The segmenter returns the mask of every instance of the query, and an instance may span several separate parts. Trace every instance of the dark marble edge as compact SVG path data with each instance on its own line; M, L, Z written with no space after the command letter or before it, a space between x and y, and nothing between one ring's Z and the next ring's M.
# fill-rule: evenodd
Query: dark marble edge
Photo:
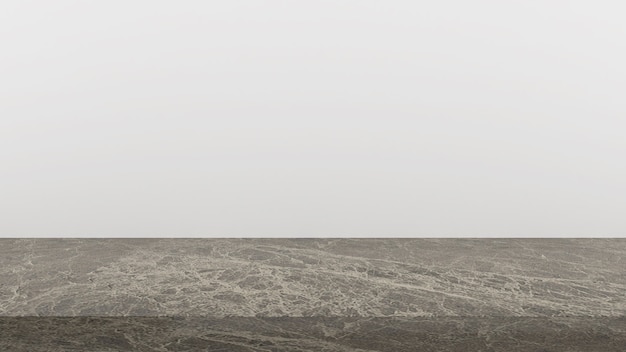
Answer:
M434 318L372 317L229 317L223 318L191 317L0 317L0 350L5 351L484 351L622 351L626 345L626 317L438 317Z

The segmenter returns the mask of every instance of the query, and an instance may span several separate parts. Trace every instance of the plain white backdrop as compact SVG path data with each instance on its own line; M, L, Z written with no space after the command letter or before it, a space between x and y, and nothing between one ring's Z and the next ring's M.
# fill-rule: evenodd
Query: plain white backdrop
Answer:
M262 1L128 1L7 1L0 4L0 235L5 236L291 236L399 236L533 236L626 236L626 5L621 1L374 1L370 0Z

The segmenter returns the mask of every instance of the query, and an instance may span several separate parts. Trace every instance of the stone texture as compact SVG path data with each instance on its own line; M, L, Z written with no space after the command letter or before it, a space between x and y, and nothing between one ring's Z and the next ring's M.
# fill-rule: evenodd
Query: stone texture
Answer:
M626 279L626 239L0 239L0 351L526 351L625 351Z
M228 318L116 317L1 317L0 322L0 350L13 352L112 351L290 351L361 352L365 351L398 352L420 351L429 352L503 351L528 352L623 352L626 345L626 318L540 317L503 317L369 318L310 317L306 318L278 317L274 318L232 317Z

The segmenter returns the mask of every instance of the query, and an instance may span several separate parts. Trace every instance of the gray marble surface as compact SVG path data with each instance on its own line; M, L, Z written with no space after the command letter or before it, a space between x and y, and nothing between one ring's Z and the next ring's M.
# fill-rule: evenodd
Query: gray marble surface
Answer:
M626 347L626 239L0 239L0 350L19 351L415 351L625 351Z
M0 316L145 316L168 315L300 317L312 316L417 317L440 316L624 316L626 309L626 240L464 239L313 239L166 239L158 240L126 239L32 239L8 240L0 240Z
M317 317L297 318L286 317L266 318L242 317L216 318L189 317L185 318L161 317L24 317L18 318L0 317L0 350L15 352L108 351L153 351L168 352L173 351L298 352L313 351L336 352L506 352L623 352L626 345L626 318L521 317L500 317L362 318Z

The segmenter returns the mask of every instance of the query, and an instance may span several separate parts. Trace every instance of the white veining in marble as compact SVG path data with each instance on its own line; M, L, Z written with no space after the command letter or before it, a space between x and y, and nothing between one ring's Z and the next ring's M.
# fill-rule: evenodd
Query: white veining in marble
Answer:
M626 311L626 240L615 239L268 239L15 239L1 239L0 244L0 316L143 316L166 315L223 317L228 316L258 317L357 316L363 317L506 316L623 316Z

